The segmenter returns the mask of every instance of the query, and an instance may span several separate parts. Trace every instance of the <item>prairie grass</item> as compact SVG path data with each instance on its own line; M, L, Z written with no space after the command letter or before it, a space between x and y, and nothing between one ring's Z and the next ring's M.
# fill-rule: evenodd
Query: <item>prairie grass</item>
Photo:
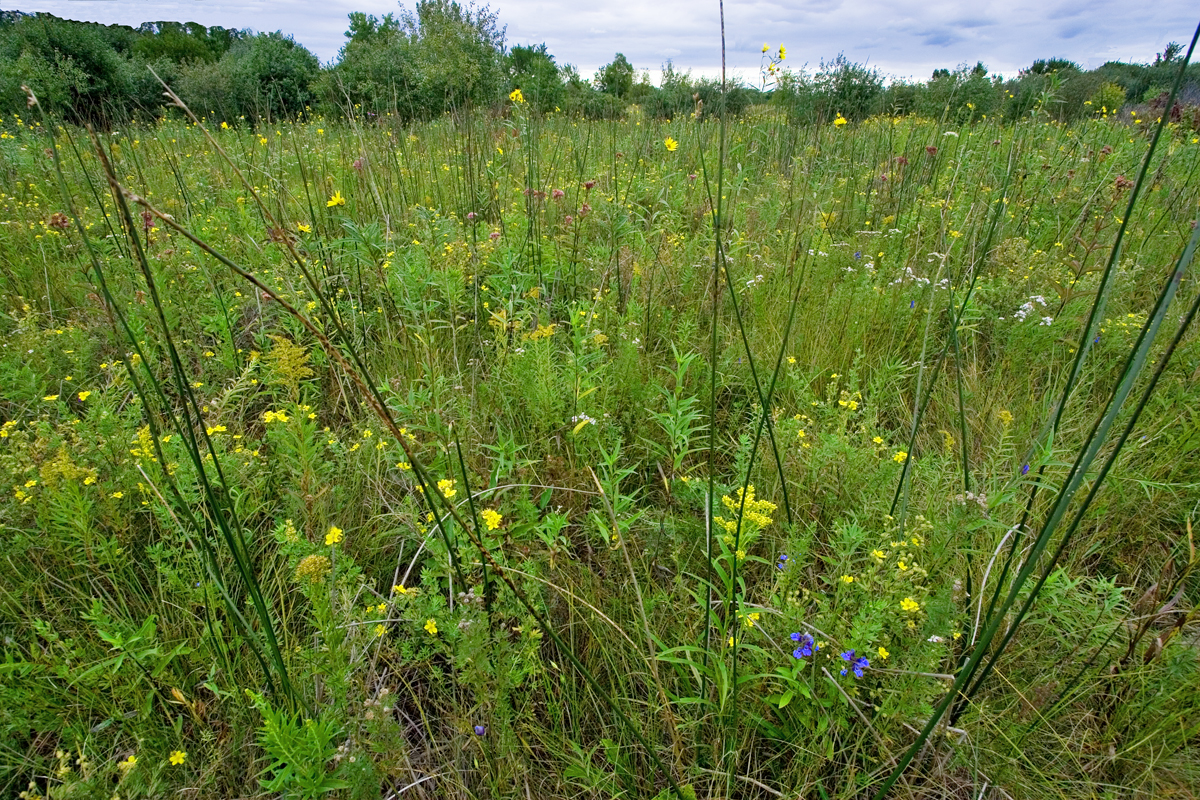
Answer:
M899 797L1190 797L1200 788L1193 526L1200 492L1199 341L1188 328L1198 295L1186 257L1195 246L1200 140L1169 123L1147 159L1155 130L1107 119L1063 125L1037 113L1015 124L873 117L859 123L796 127L768 108L726 120L655 120L631 108L623 122L537 115L516 99L504 116L465 112L414 126L387 117L205 129L180 117L95 137L33 118L4 120L0 241L4 341L0 353L0 467L10 488L0 508L7 553L0 563L0 792L27 797L658 797L861 797L879 791L904 756L914 760L888 791Z

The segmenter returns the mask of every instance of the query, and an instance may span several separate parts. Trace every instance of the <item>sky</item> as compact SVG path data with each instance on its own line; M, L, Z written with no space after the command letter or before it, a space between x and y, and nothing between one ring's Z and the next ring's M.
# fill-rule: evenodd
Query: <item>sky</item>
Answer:
M890 78L927 80L934 69L982 62L993 72L1010 76L1039 58L1064 57L1091 69L1110 60L1148 62L1171 41L1189 42L1200 15L1194 0L1159 0L1146 4L1120 0L730 0L725 4L726 64L730 73L755 86L759 83L762 45L787 46L786 68L813 70L842 51L849 60L875 67ZM593 0L570 4L556 0L493 0L492 7L507 30L507 45L545 43L559 64L574 64L585 78L622 51L637 70L647 70L655 83L664 61L698 75L719 75L721 63L718 3L687 0ZM401 10L394 0L65 0L5 0L0 8L27 12L46 11L68 19L136 25L144 21L171 20L288 33L328 63L338 56L351 10L379 15Z

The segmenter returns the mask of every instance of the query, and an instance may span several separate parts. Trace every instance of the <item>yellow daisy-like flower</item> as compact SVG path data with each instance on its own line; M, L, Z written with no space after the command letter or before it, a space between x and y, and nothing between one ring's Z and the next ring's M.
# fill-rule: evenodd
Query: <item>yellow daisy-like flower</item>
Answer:
M785 46L781 44L779 48L779 60L786 60L786 50Z
M885 660L889 657L890 653L882 646L880 646L877 651L881 659Z
M519 104L525 103L525 99L523 94L520 88L516 88L510 93L509 98L512 102Z
M667 151L672 152L676 151L678 147L678 142L671 137L667 137L664 141L664 145Z
M296 227L299 232L307 234L311 232L311 226L303 223L297 223Z
M849 122L839 112L833 123L836 127L840 127L845 125Z
M327 202L327 207L345 206L346 201L339 190L334 193Z
M900 605L903 610L910 613L914 613L920 610L920 605L910 597L907 597L901 601Z
M91 393L90 391L82 391L77 394L79 401L86 401L90 397Z
M176 750L171 753L169 759L170 764L178 766L181 765L186 761L187 755L186 751Z
M503 516L492 509L485 509L481 512L481 516L488 530L496 530L502 522Z
M331 526L331 527L325 538L325 543L327 546L331 546L340 542L343 540L343 530L335 526Z
M436 636L438 633L438 628L434 619L432 618L428 618L424 626L424 630L432 636Z
M885 553L878 549L873 549L871 555L878 559L882 559L885 558Z
M765 53L769 51L769 44L765 43L764 43L762 47L762 52Z
M842 575L840 579L843 583L849 584L854 582L854 577L850 575Z

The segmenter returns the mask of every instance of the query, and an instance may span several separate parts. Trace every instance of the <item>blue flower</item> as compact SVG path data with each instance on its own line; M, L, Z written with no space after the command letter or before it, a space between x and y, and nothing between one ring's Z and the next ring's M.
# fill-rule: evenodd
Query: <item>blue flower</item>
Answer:
M1029 465L1027 462L1022 468L1021 473L1022 475L1026 475L1028 473L1029 469Z
M916 308L915 307L915 300L911 300L913 301L910 301L910 309Z
M852 667L855 676L859 678L863 677L863 670L870 666L868 658L864 657L858 657L854 662Z
M856 251L853 256L856 260L861 259L861 251Z
M486 734L487 730L486 726L482 725L474 725L474 731L475 735L482 737Z
M788 561L788 557L785 553L778 556L777 568L781 570L785 568L786 562Z
M790 635L791 640L801 644L793 652L793 658L800 659L812 656L815 651L819 650L819 645L816 644L811 634L795 632Z

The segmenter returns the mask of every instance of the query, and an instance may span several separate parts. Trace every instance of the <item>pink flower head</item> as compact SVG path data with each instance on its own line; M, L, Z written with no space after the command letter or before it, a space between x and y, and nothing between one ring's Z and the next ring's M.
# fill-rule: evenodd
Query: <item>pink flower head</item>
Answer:
M938 147L930 145L925 148L928 155L933 156L938 152Z
M554 189L551 196L555 200L559 200L565 197L565 192L560 189Z
M564 219L564 225L569 226L574 222L572 215L567 215Z
M596 180L589 180L584 183L585 189L590 191L596 184Z
M365 161L364 157L359 157L353 162L352 167L357 171L362 171L364 167Z
M500 236L500 233L497 231L493 231L489 234L489 238L493 241L497 240Z
M591 210L591 205L585 202L580 208L578 213L581 218L587 215Z
M472 222L476 219L477 216L475 212L472 211L467 213L466 217L467 221Z
M698 178L697 174L693 173L692 173L688 175L688 178L689 182L693 182Z

